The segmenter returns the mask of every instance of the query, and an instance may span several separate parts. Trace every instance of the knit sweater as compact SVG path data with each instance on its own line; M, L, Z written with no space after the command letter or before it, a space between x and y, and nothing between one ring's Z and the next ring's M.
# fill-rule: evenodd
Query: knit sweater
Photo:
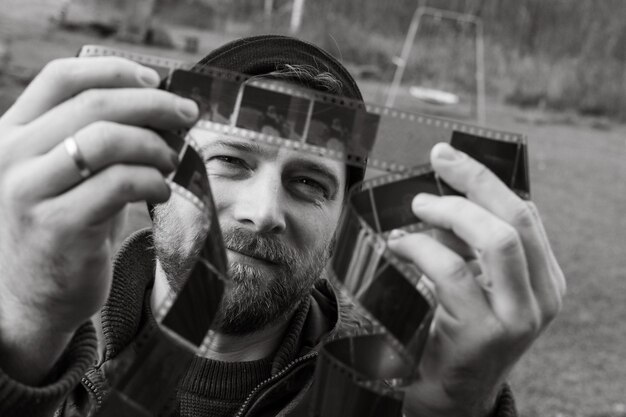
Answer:
M240 409L243 416L303 416L316 358L316 352L325 339L358 325L359 317L352 312L349 305L336 296L331 286L325 281L320 281L312 291L311 296L298 307L277 350L271 357L251 362L227 363L196 357L183 378L176 393L177 415L194 416L220 416L233 415L234 410ZM102 353L100 360L96 361L96 338L93 325L89 322L80 328L48 379L39 387L26 386L12 379L0 370L0 416L51 416L57 408L56 416L85 416L101 405L111 388L107 381L116 361L128 354L133 354L134 340L142 327L155 325L149 307L149 296L154 274L154 254L150 232L142 231L128 239L114 263L114 279L109 298L101 313L102 339L101 343ZM516 417L515 405L509 387L504 385L492 417ZM239 408L252 390L256 394L243 410ZM258 385L269 376L272 382Z
M208 417L231 417L238 411L252 390L264 381L272 376L272 369L279 370L288 362L296 358L298 346L297 342L306 320L309 311L310 301L305 299L296 309L278 349L270 356L259 360L240 362L229 362L213 360L198 356L194 358L188 370L179 384L176 395L177 409L180 415L189 416L200 415ZM143 312L139 322L139 327L148 326L152 327L156 326L150 307L150 287L147 286Z

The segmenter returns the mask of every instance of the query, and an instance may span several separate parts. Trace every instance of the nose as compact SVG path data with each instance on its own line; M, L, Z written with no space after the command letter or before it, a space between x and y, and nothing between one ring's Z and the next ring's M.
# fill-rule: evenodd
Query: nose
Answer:
M234 210L234 215L237 222L248 229L258 233L279 233L285 230L286 224L284 203L282 205L282 184L280 176L276 173L268 172L258 172L255 176L245 181L245 186L239 189Z

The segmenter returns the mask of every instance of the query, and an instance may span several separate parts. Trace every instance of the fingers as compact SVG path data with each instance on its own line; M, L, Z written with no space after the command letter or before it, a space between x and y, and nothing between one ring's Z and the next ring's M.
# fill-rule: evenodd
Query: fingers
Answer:
M547 257L548 273L552 279L548 282L555 285L549 285L541 286L536 280L531 279L534 288L541 290L543 288L542 294L537 295L538 301L544 313L547 323L554 319L562 307L562 300L566 292L566 279L550 246L547 235L536 206L531 202L527 202L531 214L535 220L536 228L534 232L538 235L537 240L543 246L543 254ZM526 250L533 255L533 259L538 256L534 254L535 248L530 248Z
M546 249L546 253L549 253L550 259L552 260L549 264L554 275L557 288L560 296L564 296L566 291L566 282L562 271L559 266L554 254L550 246L546 231L537 208L533 202L527 202L528 207L535 221L537 232L540 236L541 243L543 244Z
M124 124L161 129L177 129L191 126L198 117L198 107L194 101L182 98L168 92L154 89L101 89L86 91L71 99L66 101L24 127L19 144L14 144L21 148L26 155L36 155L45 153L55 147L64 139L79 130L97 121L108 121Z
M511 199L517 198L513 192L493 173L483 165L471 158L466 154L453 148L448 143L437 143L431 153L431 162L435 171L441 176L443 180L454 188L467 196L467 198L495 213L505 211Z
M450 231L436 228L434 228L426 232L436 240L449 248L467 261L471 260L476 258L476 254L473 249L470 247L456 235Z
M96 122L79 131L74 137L87 165L92 172L96 173L114 164L140 165L151 166L163 173L168 173L174 170L178 163L178 155L166 145L160 136L151 130L109 122ZM63 143L59 143L52 151L29 161L28 165L32 168L26 170L26 176L23 181L23 185L31 190L33 198L40 199L55 196L67 190L83 180L72 157L68 154Z
M548 321L556 315L561 306L561 298L565 288L565 280L552 251L534 204L523 201L514 193L494 174L483 165L447 144L440 143L435 146L431 155L431 160L433 167L443 180L462 193L466 194L467 198L495 215L513 227L519 235L528 264L530 283L538 302Z
M416 215L431 225L452 231L476 251L482 266L482 272L492 286L492 291L488 293L492 307L499 317L510 323L522 321L535 322L537 318L535 300L531 290L526 259L521 241L515 229L483 208L461 197L438 197L427 194L419 194L413 201L413 210ZM526 318L518 316L528 314Z
M442 306L450 316L455 317L458 321L465 319L467 315L478 316L485 316L490 310L486 299L471 270L464 260L457 254L438 241L427 235L419 233L415 233L388 240L388 247L397 255L403 259L414 263L435 285L438 298Z
M109 220L119 212L128 202L145 201L156 203L165 201L169 198L171 191L161 173L156 169L147 167L118 164L102 170L87 181L81 183L64 194L40 203L37 209L46 212L38 216L60 223L73 230L80 230L97 225Z
M108 57L96 57L94 58L74 58L51 61L35 78L5 115L2 122L13 125L25 124L33 120L59 104L83 91L94 88L126 88L157 87L160 81L158 74L152 69L122 58Z

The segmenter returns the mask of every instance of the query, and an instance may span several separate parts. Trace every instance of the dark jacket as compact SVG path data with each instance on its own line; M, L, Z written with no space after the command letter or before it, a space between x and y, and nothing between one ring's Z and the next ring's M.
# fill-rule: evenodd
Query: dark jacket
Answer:
M150 231L143 230L133 235L126 241L114 262L114 277L110 295L100 317L101 327L100 360L95 361L95 334L93 326L85 325L77 333L63 358L59 363L50 384L39 388L26 387L0 373L0 416L50 416L57 407L56 417L86 416L98 408L111 389L108 382L111 371L119 361L136 355L135 338L142 326L149 325L147 295L154 279L154 255ZM311 384L319 349L322 341L358 327L364 320L354 309L350 303L339 295L326 280L320 280L313 289L307 305L299 309L303 323L295 344L295 354L290 357L281 357L280 350L273 363L271 377L253 389L237 415L242 417L305 416L308 405ZM504 387L499 397L495 417L516 417L514 401L508 387Z

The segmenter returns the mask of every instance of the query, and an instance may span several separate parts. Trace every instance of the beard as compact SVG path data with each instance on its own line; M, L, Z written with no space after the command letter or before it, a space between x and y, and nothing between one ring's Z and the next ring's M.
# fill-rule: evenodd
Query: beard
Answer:
M255 266L234 261L229 262L229 275L231 280L224 293L215 322L212 328L222 334L243 335L258 331L287 318L310 293L312 287L321 276L331 253L331 241L325 241L313 248L306 251L297 250L284 243L279 236L268 233L257 233L241 227L234 227L223 231L224 244L226 248L241 254L266 261L267 267ZM154 213L154 238L156 254L171 288L177 293L194 266L204 240L204 236L183 227L182 221L170 215L172 208L157 206ZM187 217L185 223L190 222Z

